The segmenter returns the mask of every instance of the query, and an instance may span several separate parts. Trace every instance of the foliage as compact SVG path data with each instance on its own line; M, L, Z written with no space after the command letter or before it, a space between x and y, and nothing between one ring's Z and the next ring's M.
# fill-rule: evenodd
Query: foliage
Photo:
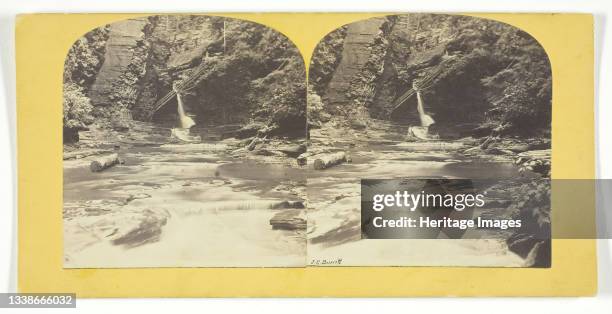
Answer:
M64 128L71 129L80 129L93 122L92 111L92 106L89 98L84 95L81 87L74 83L65 83L64 86L63 109L63 122Z
M262 25L244 21L230 20L226 23L226 48L225 55L206 59L204 74L198 80L188 96L188 102L194 104L199 117L213 123L241 123L249 121L261 122L297 136L304 136L306 117L306 91L304 63L301 56L294 45L284 35Z
M490 129L503 129L503 134L528 136L550 128L552 79L550 64L545 51L534 38L520 29L496 21L456 15L417 15L421 22L416 35L409 29L394 30L390 36L395 42L399 38L404 38L391 45L391 51L389 55L398 71L396 79L404 82L403 86L410 86L413 80L418 80L440 70L439 74L425 93L426 102L433 113L437 122L449 125L465 123L484 123L498 126ZM402 26L409 22L409 17Z
M550 122L551 117L550 107L538 102L537 92L535 88L529 86L527 82L524 82L506 87L503 98L497 102L493 108L489 110L489 115L493 116L497 121L501 122L502 129L499 131L516 134L531 133L527 131L533 130L534 126L542 128L546 127Z
M326 122L330 120L331 116L324 111L324 106L321 97L317 93L313 92L311 87L309 85L307 96L307 115L308 123L309 127L319 127L321 123Z
M203 74L182 93L188 110L196 114L196 119L207 124L220 124L258 122L281 129L296 130L295 136L304 136L306 117L306 83L304 62L298 50L288 38L271 28L252 22L219 17L185 15L149 17L144 27L142 39L131 49L131 59L117 79L113 81L109 95L110 105L92 109L96 116L115 122L118 128L123 128L125 117L146 120L152 117L154 103L161 97L172 90L172 84L189 76L197 69L204 69ZM70 95L66 96L66 121L70 126L84 127L92 110L91 105L83 99L102 65L110 27L106 26L88 33L74 44L67 58L64 76L66 83L74 84L66 90ZM176 107L169 105L158 112L160 118L175 113ZM74 97L77 92L73 85L78 87L79 97Z
M316 47L313 55L318 56L311 60L309 79L309 83L313 91L320 95L324 93L327 86L332 77L335 70L340 61L343 47L346 34L347 26L343 26L335 31L330 33L322 39Z
M109 34L110 26L106 26L94 29L77 40L71 47L65 59L63 78L64 82L63 91L63 120L64 142L69 142L78 141L78 130L84 129L87 125L93 122L92 111L93 113L93 107L90 100L86 95L87 91L92 85L104 59L105 49Z
M106 43L109 35L110 25L106 26L94 29L78 39L71 47L65 59L64 72L64 83L71 82L76 84L87 90L94 82L95 77L103 63Z
M411 88L413 81L418 82L435 73L435 77L422 94L426 100L426 108L438 123L449 126L483 124L502 126L506 135L530 136L550 129L552 79L550 64L545 51L535 39L523 31L510 25L491 20L457 15L431 14L411 14L405 15L389 16L381 29L382 38L375 38L368 61L351 83L351 97L360 101L352 101L353 112L366 108L371 116L409 121L412 115L416 115L416 100L412 98L405 102L400 111L395 108L395 100ZM310 72L310 82L315 92L324 97L325 91L320 83L326 77L331 77L342 52L340 47L333 48L333 38L344 38L340 29L327 36L315 51Z
M521 30L505 24L488 20L473 20L464 26L459 36L447 45L448 49L455 49L468 56L477 52L481 55L481 67L486 70L480 74L481 78L480 83L489 106L486 112L487 118L502 126L506 134L527 135L550 128L551 114L552 78L550 64L545 51L533 37Z

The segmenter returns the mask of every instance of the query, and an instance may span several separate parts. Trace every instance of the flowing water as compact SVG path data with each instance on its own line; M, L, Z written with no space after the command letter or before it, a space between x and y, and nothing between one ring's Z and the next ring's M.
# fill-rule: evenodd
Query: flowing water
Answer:
M180 124L180 127L172 129L172 136L182 141L187 142L197 142L201 141L201 136L196 136L190 135L190 130L195 124L194 120L186 114L183 103L181 95L177 91L176 95L177 99L177 111Z
M170 129L141 123L138 130L133 130L144 137L138 139L138 145L122 145L117 152L125 163L98 173L89 171L89 162L93 157L64 161L64 205L65 267L218 267L303 266L305 258L305 239L302 231L272 230L269 219L281 210L284 202L302 200L294 192L296 186L304 185L304 176L294 169L281 163L263 163L232 158L231 153L236 140L206 140L196 143L175 142L170 138ZM220 138L221 128L191 129L212 138Z
M417 108L419 115L421 126L425 127L429 127L431 125L435 122L431 116L427 115L424 110L423 102L421 94L419 90L416 91L417 101Z
M441 177L452 178L494 179L514 178L519 176L518 169L508 160L494 160L486 158L469 158L457 151L470 146L464 141L425 140L414 142L405 142L406 126L382 121L370 125L366 134L330 129L311 131L312 148L346 151L353 161L321 171L309 172L307 187L309 204L308 211L308 259L310 265L319 265L327 263L332 266L493 266L515 267L524 265L524 261L515 254L509 251L503 239L453 239L383 240L361 239L360 218L360 179L423 178ZM474 211L475 216L482 213Z
M409 128L408 134L418 139L425 140L433 139L436 137L429 134L429 126L435 123L432 117L425 113L423 101L422 96L419 90L416 91L417 103L417 109L419 117L420 122L420 126L413 126Z
M477 241L457 242L420 240L416 243L380 240L375 242L361 240L359 230L359 178L430 177L512 177L518 174L517 169L509 162L469 159L456 152L465 145L460 141L433 141L405 142L406 127L381 121L363 133L349 133L340 129L311 130L312 151L321 149L346 151L353 161L320 172L296 167L293 159L277 162L231 157L239 142L222 134L230 127L190 128L203 139L194 143L172 140L170 129L142 123L131 129L132 143L116 150L125 163L98 173L89 171L89 163L96 156L64 161L64 201L65 267L288 267L315 264L318 259L344 259L344 265L446 265L517 266L522 262L498 241ZM303 201L306 193L308 197L308 232L271 229L269 221L288 202ZM306 247L306 235L311 243ZM456 258L449 263L448 256Z

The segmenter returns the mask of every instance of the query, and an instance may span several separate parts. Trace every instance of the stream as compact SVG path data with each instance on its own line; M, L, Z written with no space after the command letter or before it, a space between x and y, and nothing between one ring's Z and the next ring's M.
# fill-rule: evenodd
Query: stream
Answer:
M346 151L352 162L342 164L323 171L313 171L309 173L307 184L308 210L308 264L312 266L480 266L520 267L524 265L523 259L509 251L504 239L397 239L389 240L361 239L360 210L360 179L431 178L513 179L520 176L518 169L509 159L502 157L484 156L480 158L470 158L456 151L474 144L457 141L430 140L406 141L409 127L378 120L374 125L369 125L367 132L350 132L337 128L311 130L311 150L315 153L322 151ZM473 217L481 215L483 211L474 210Z
M95 174L88 169L92 157L64 161L64 218L66 267L216 267L303 266L305 257L305 239L302 231L272 230L269 219L281 209L283 202L301 200L297 194L304 181L302 172L284 164L232 158L230 154L236 144L234 139L220 140L216 129L192 129L192 133L203 133L204 142L197 143L171 142L170 129L140 123L139 130L132 130L129 136L140 135L131 145L123 145L116 151L125 163Z
M172 140L169 128L140 123L115 149L124 163L97 173L89 171L89 164L95 156L64 161L64 204L65 268L132 267L297 267L309 265L375 266L379 265L460 266L522 266L523 260L509 251L502 240L443 240L361 240L360 235L360 178L429 177L510 178L518 176L518 169L508 160L473 160L455 152L466 144L459 141L405 141L408 127L387 123L380 123L363 133L331 128L311 130L311 148L312 153L346 151L352 161L320 171L297 167L292 157L283 160L259 157L233 157L233 151L240 147L234 138L225 138L218 129L192 129L191 133L200 135L202 142L186 143ZM286 202L301 202L308 197L307 231L272 229L270 219L285 208ZM84 135L85 141L101 141L106 135Z

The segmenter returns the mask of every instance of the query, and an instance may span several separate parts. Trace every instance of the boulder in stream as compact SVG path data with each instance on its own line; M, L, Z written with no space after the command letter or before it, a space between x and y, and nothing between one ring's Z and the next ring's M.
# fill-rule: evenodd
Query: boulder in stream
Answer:
M299 166L303 166L307 164L307 159L309 155L308 153L302 153L304 154L300 154L296 159L297 163Z
M111 242L115 245L121 245L130 248L139 246L150 243L157 242L160 238L162 232L162 228L167 224L168 214L152 210L146 210L141 213L137 214L129 221L133 222L116 230L111 234L106 237L112 238Z
M422 126L411 126L408 131L407 140L426 140L438 138L435 136L433 136L428 133L428 127Z
M301 209L291 209L289 210L284 210L276 214L270 219L270 223L273 229L298 230L305 230L307 225L306 220L304 216L304 211Z
M282 202L275 204L270 207L272 209L292 209L290 208L297 209L303 209L305 208L304 203L303 201L282 201Z
M550 239L539 239L534 235L522 233L512 235L507 241L508 248L513 252L525 259L525 262L528 267L550 267L551 263L550 255L551 249L551 243Z
M351 119L349 123L351 128L357 130L363 130L367 128L367 122L366 124L365 120L359 119Z
M277 150L281 152L290 157L296 158L305 152L306 152L306 145L302 144L296 144L294 145L283 145L279 146Z

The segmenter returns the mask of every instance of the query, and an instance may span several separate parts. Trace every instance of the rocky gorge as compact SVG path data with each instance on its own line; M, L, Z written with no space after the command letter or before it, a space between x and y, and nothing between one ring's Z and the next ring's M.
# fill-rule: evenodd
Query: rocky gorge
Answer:
M307 152L311 155L345 152L348 161L308 181L309 215L309 254L315 260L336 260L341 257L346 265L439 265L440 260L454 259L457 265L476 266L506 265L548 267L550 258L550 241L541 240L550 229L549 219L550 207L546 205L551 171L551 71L547 55L537 41L519 29L495 21L464 16L436 14L404 14L369 19L346 25L325 37L316 48L311 64L308 94L308 119L311 144ZM499 180L498 184L489 188L506 201L494 203L503 205L474 215L486 217L537 219L540 224L533 227L534 234L505 234L495 239L466 239L455 246L444 241L405 240L406 249L392 253L388 242L361 239L359 227L359 179L408 178L412 177L485 178ZM425 128L427 136L415 136L414 127ZM430 121L424 126L420 105ZM527 193L524 187L526 183L537 194Z
M306 98L305 70L301 55L285 36L260 24L234 19L200 15L163 15L119 21L91 31L74 44L67 56L64 77L64 260L65 267L161 267L302 266L305 258L305 179L295 159L306 151Z
M458 15L409 14L376 18L345 25L324 37L316 48L309 69L308 85L302 56L288 38L273 29L247 21L203 15L160 15L121 21L95 29L78 40L68 52L64 74L64 200L65 264L69 267L168 267L185 266L240 267L324 265L341 266L461 266L548 267L551 243L540 239L549 230L548 183L552 170L550 145L551 83L550 64L541 46L529 35L504 23ZM474 217L538 218L537 235L505 233L495 238L424 241L408 241L398 249L397 242L361 239L359 222L359 179L396 177L495 178L501 183L487 187L497 197L493 207L477 212ZM414 127L424 128L427 137L415 136ZM432 120L423 126L423 113ZM187 128L182 122L186 117L192 121Z

